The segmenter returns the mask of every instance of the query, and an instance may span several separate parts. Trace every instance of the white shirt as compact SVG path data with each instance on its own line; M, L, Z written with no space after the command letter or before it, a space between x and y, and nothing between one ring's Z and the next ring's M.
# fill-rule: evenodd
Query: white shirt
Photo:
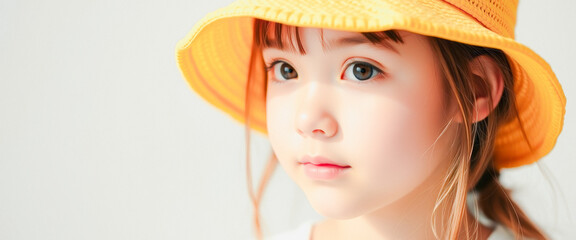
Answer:
M309 220L299 225L296 229L277 234L269 238L271 240L309 240L310 238L312 227L315 222L314 220ZM513 234L507 229L503 226L499 224L495 226L494 230L488 238L488 240L511 240L515 239Z

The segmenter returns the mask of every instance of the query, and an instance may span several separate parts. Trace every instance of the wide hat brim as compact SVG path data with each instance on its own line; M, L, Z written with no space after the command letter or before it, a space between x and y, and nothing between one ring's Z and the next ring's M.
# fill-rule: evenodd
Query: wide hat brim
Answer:
M207 101L228 114L241 123L245 123L244 111L245 107L246 86L253 39L253 20L257 18L290 25L360 32L371 32L397 29L474 45L500 49L506 53L511 64L515 81L514 88L518 118L500 127L496 133L494 162L496 169L516 167L532 163L541 158L552 150L563 127L566 101L562 88L549 65L539 56L531 50L513 39L513 26L511 36L504 36L489 29L479 22L477 18L447 2L441 1L406 0L354 1L242 0L209 14L196 24L186 37L178 42L176 52L178 63L183 75L192 89ZM252 92L250 107L250 128L266 135L265 92L261 92ZM257 72L254 76L264 76Z

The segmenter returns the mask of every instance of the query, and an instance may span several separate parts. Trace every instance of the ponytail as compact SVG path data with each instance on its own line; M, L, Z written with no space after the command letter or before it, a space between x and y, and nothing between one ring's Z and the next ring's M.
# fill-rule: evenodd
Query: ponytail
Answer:
M484 215L490 219L509 228L512 232L516 234L516 239L523 239L527 238L536 239L548 239L534 223L530 221L528 217L514 201L514 200L509 197L509 191L500 184L499 177L499 173L491 168L488 168L483 175L475 188L478 194L477 202Z

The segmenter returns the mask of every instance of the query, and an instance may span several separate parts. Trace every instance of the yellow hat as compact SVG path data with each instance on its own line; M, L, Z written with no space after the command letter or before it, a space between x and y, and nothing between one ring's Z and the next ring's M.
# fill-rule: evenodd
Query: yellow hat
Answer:
M551 151L563 126L566 101L562 88L550 67L544 60L530 49L514 40L514 32L518 0L354 0L346 1L332 0L240 0L209 14L199 21L185 38L178 42L176 52L179 67L192 89L207 101L242 123L246 122L244 116L246 87L253 37L253 20L257 18L289 25L323 28L359 32L371 32L398 29L473 45L501 49L508 55L514 74L516 100L519 118L499 128L495 142L495 165L497 169L515 167L535 162ZM266 135L265 92L252 92L250 107L250 127ZM262 72L254 76L265 76Z

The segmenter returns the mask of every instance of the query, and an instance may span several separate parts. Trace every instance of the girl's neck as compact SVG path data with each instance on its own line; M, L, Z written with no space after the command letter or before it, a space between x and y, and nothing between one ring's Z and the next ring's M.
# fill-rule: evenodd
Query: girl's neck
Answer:
M376 239L380 240L391 239L438 239L434 235L431 228L429 217L421 216L418 220L408 212L405 214L397 214L395 218L375 218L364 216L347 220L343 220L327 219L315 224L312 230L311 236L311 240L324 240L329 239L333 240L348 239ZM493 230L479 223L470 213L466 212L465 216L468 220L468 228L471 229L472 239L474 239L474 230L477 226L478 239L486 240ZM469 239L461 228L461 235L456 239Z
M432 230L432 216L438 194L440 190L440 186L422 184L407 195L391 204L358 217L344 220L334 219L327 219L316 224L313 229L311 239L315 240L334 239L332 240L345 239L436 239ZM485 226L481 225L469 211L465 211L463 218L467 219L468 227L472 235L477 227L478 239L487 239L492 230ZM462 226L461 235L458 239L468 239L464 232L466 226ZM441 207L435 211L438 213L447 213L449 209L444 209ZM438 218L436 224L438 228L441 228L444 222ZM431 181L436 182L440 182L431 175Z

